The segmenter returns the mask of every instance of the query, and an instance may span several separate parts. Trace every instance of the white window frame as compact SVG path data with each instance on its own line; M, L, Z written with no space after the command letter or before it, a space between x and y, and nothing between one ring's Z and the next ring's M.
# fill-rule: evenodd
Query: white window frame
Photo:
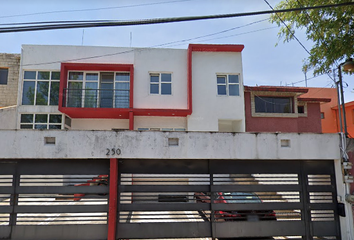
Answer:
M19 122L20 120L19 127L21 129L27 129L38 130L42 130L40 129L36 129L35 126L36 124L39 125L46 125L46 129L49 130L59 130L63 129L63 125L65 116L63 114L57 113L40 113L36 112L38 113L21 113L20 115ZM32 123L22 123L21 120L21 116L23 115L33 115ZM47 118L46 123L37 123L35 122L36 116L37 115L47 115ZM53 115L61 115L61 123L50 123L50 116ZM58 129L51 129L50 126L60 126L60 128ZM22 125L32 126L32 128L21 128Z
M52 73L54 72L58 72L60 76L60 70L37 70L25 69L27 70L23 70L22 85L21 104L22 105L24 105L23 102L23 93L24 89L23 87L25 82L34 82L35 86L34 87L34 100L33 104L25 104L26 107L27 106L58 106L56 105L52 105L50 104L51 94L52 83L59 83L60 85L60 77L59 75L59 79L52 79ZM43 105L36 104L37 100L37 86L39 82L48 82L48 99L47 104ZM25 79L25 72L36 72L35 77L35 79ZM49 79L38 79L39 73L40 72L49 72ZM58 99L58 103L59 105L59 101Z
M111 90L117 90L115 87L117 83L129 83L129 95L130 93L130 89L131 85L130 80L130 72L126 71L91 71L73 70L69 70L67 76L67 84L66 88L68 89L69 87L69 83L77 82L81 82L82 84L82 91L81 108L86 108L85 103L85 97L86 91L84 90L89 90L91 89L86 89L86 83L97 83L97 90L100 89L101 78L101 73L104 72L110 72L114 73L113 82L113 89ZM69 77L71 72L83 73L83 79L81 80L70 80ZM125 81L120 81L116 80L117 73L118 74L122 74L120 73L129 74L129 80ZM98 76L97 80L87 80L86 76L88 75L86 74L97 74ZM97 97L96 108L100 108L100 93L98 90ZM115 102L116 93L117 92L113 91L113 108L116 108L116 100Z
M149 94L152 95L170 96L172 95L172 72L149 72ZM163 94L162 91L162 84L169 84L171 89L171 93L169 94ZM164 74L169 74L171 79L171 81L169 82L164 82L163 83L161 75ZM152 93L151 90L151 86L153 85L158 85L158 93ZM151 79L152 76L158 76L158 82L152 82Z
M216 81L217 83L217 96L236 96L234 97L240 96L240 90L241 92L240 85L240 74L229 74L217 73L216 76L216 80L219 78L225 78L225 83L218 83L218 81ZM237 86L238 88L238 95L230 95L230 86ZM226 90L226 94L219 94L218 89L219 86L225 86ZM239 82L235 83L230 82L230 76L237 76Z

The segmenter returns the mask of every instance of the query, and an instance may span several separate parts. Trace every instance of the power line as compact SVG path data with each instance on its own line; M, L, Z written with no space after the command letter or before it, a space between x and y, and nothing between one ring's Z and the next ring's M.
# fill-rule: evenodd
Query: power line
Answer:
M176 0L172 1L158 2L150 3L140 4L121 6L113 7L97 8L87 9L67 10L60 10L54 11L42 12L23 14L3 16L0 16L0 18L7 18L20 17L27 16L40 15L56 13L78 12L91 11L107 10L116 9L129 8L136 7L147 6L163 4L180 2L193 1L191 0Z
M342 3L325 5L315 6L296 8L266 11L250 12L241 13L223 14L216 15L196 16L181 17L167 18L147 19L131 21L118 21L100 22L76 23L78 24L72 23L48 24L38 25L21 26L17 27L10 27L0 28L0 33L11 32L39 31L45 30L64 29L80 28L99 27L127 26L145 25L154 24L168 23L181 22L203 20L213 19L230 18L238 17L259 15L279 13L296 11L300 11L314 9L319 9L335 7L339 7L351 5L354 5L354 2L345 2L347 3Z

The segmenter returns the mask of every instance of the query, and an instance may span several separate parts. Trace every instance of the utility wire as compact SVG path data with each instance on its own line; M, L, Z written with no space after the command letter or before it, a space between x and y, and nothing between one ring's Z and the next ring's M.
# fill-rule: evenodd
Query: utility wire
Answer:
M284 12L299 11L314 9L319 9L352 5L354 5L354 2L347 2L343 3L325 5L315 6L296 8L276 10L265 11L251 12L240 13L224 14L215 15L197 16L177 17L171 18L167 18L147 19L131 21L121 21L103 22L81 23L73 24L75 23L51 24L44 24L40 26L34 25L15 27L10 27L0 28L0 33L11 32L39 31L45 30L62 29L82 28L97 27L127 26L129 26L155 24L167 23L180 22L192 21L213 19L230 18L238 17L259 15L268 14L280 13Z
M41 12L24 14L12 15L4 16L0 16L0 18L7 18L20 17L27 16L40 15L56 13L60 13L77 12L92 11L105 10L118 9L127 8L138 7L147 6L164 4L171 3L182 2L191 1L193 0L175 0L173 1L158 2L150 3L140 4L121 6L113 7L97 8L87 9L67 10L50 11L46 12Z

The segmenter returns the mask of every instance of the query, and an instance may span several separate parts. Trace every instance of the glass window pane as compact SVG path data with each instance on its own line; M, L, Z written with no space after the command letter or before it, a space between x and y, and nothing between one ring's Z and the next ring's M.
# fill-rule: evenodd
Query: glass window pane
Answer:
M119 81L130 81L130 73L116 73L116 79L114 80Z
M69 72L69 80L83 80L83 72Z
M36 79L36 71L25 71L24 74L24 79Z
M33 129L33 125L31 124L21 124L20 127L20 129Z
M54 114L56 115L52 114L51 114L49 118L49 123L61 123L62 121L62 115Z
M49 129L61 129L61 125L49 125Z
M171 95L171 84L169 83L162 83L161 86L161 94L164 95Z
M85 90L85 101L84 106L87 108L97 108L98 94L98 90L96 89L92 90Z
M113 80L112 78L112 82L108 83L101 83L99 95L100 95L100 107L103 108L113 108L113 91L114 93L113 86Z
M92 89L97 90L98 88L98 83L96 82L86 82L85 89Z
M159 75L150 75L150 82L159 82Z
M275 113L292 113L292 103L291 98L270 97L260 97L256 96L255 99L255 110L256 112Z
M171 74L166 74L162 73L161 76L161 82L171 82Z
M60 72L52 72L51 75L51 80L60 80Z
M130 88L130 83L128 82L119 82L115 84L115 89L118 90L129 90Z
M224 76L217 76L217 83L220 84L226 84L226 77Z
M47 123L48 119L47 120L48 115L46 114L36 114L35 117L35 123Z
M229 83L239 83L238 75L229 75Z
M218 95L226 95L226 85L218 85L217 87L218 91Z
M24 81L23 86L22 104L25 105L34 105L34 98L35 86L35 82L33 81Z
M150 84L150 93L153 94L159 94L159 85L157 84Z
M101 81L103 83L113 83L114 81L114 73L112 72L102 72L104 73L100 73Z
M82 83L80 82L69 82L68 86L67 95L67 107L81 107L82 103L81 104L82 98Z
M40 71L38 73L38 79L41 80L49 80L50 72L46 72Z
M231 84L233 85L229 85L229 95L232 96L239 96L239 85L237 84Z
M36 101L36 105L47 105L48 103L48 96L49 86L49 82L37 82L37 88Z
M0 68L0 84L2 84L6 85L8 81L8 69Z
M21 123L33 123L33 114L21 114Z
M98 73L86 73L86 80L93 81L97 81L98 79Z
M60 86L59 82L51 82L50 99L50 105L58 105L59 101L59 86Z
M47 129L47 125L39 124L35 124L35 129Z

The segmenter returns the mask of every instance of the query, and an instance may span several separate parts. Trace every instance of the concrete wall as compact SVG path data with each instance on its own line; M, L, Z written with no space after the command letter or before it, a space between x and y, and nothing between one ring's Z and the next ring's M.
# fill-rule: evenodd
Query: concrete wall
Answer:
M0 130L7 129L16 129L16 106L11 106L13 107L8 107L0 108Z
M14 54L0 53L0 68L8 68L8 79L7 84L3 85L2 83L0 86L0 107L16 105L17 103L18 81L19 76L20 60L20 54Z
M110 131L69 131L45 130L41 131L27 130L8 131L4 130L0 132L1 158L41 158L45 159L60 158L86 158L90 159L101 158L110 158L115 156L106 155L108 149L117 148L121 150L120 158L187 159L277 159L281 160L294 159L306 160L315 159L339 159L339 136L335 134L300 134L294 133L282 134L262 133L258 134L244 133L213 133L191 132L149 132L127 131L118 132ZM178 138L178 146L168 146L169 138ZM45 144L45 137L56 137L55 144ZM281 147L281 140L289 141L289 146Z
M219 119L224 120L242 120L236 132L245 132L244 113L243 77L242 70L241 53L219 52L193 52L192 57L193 112L191 116L188 117L188 131L218 131L219 127ZM217 74L239 74L240 84L240 96L218 96L217 91Z

